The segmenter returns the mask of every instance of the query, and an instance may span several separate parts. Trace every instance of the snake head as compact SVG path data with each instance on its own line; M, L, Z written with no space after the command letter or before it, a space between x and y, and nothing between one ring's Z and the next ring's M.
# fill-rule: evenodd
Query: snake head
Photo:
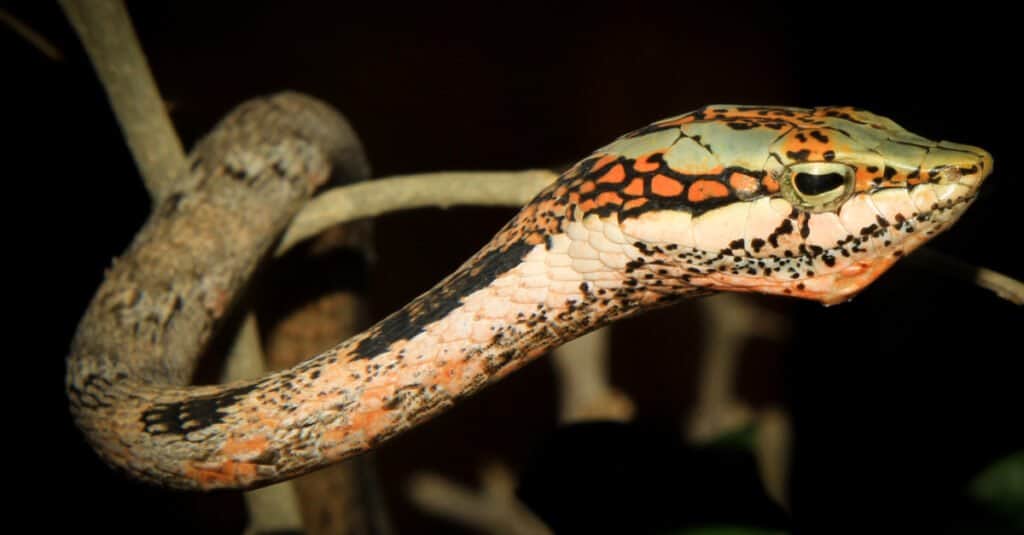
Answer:
M731 106L710 106L633 131L598 151L569 172L561 190L575 220L583 223L590 218L617 225L634 249L631 260L661 267L653 271L663 287L701 287L710 290L746 291L793 296L833 304L850 299L893 265L897 260L952 225L974 199L980 185L993 169L992 157L983 149L944 141L934 142L909 132L891 120L865 111L844 107L799 108Z

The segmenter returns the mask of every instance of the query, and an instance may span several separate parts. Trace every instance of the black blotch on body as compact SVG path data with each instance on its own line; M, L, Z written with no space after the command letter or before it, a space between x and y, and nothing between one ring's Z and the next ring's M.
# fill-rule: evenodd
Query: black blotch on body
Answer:
M187 401L163 404L158 404L143 413L141 419L147 433L154 435L174 434L181 435L201 430L220 423L226 413L226 409L237 403L240 399L259 387L260 383L255 383L250 385L230 389L215 395L198 397Z
M358 343L355 349L354 360L369 359L387 352L389 347L394 341L412 338L423 331L426 326L442 319L461 305L462 298L489 285L499 276L513 269L533 249L534 245L520 241L512 244L506 249L491 249L466 268L460 270L434 288L405 307L380 322L370 335Z

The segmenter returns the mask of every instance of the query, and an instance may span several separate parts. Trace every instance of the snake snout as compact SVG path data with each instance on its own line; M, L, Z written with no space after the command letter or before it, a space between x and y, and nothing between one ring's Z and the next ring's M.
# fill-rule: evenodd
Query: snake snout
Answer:
M938 148L943 150L948 160L947 165L939 172L939 184L956 184L968 187L973 193L992 172L994 163L991 154L978 147L958 144L946 141L938 143Z

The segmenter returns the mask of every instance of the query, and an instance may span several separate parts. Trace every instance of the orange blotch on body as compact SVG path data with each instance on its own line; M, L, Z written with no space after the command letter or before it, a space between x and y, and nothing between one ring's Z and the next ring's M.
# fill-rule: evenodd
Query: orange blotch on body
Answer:
M204 463L201 467L186 468L186 476L199 484L201 488L210 489L234 485L240 483L245 484L255 480L257 473L256 467L253 463L229 461L224 462L218 466L213 466Z
M775 193L779 191L779 185L778 181L774 178L768 175L766 175L761 181L766 190L771 193Z
M263 435L248 439L231 439L227 440L221 449L221 453L226 456L234 458L241 458L254 457L263 453L268 444L268 440Z

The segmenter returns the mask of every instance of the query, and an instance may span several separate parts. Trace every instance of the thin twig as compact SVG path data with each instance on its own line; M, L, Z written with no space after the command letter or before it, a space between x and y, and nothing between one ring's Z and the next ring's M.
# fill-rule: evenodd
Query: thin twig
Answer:
M34 47L51 61L62 61L64 57L60 49L48 40L41 34L30 27L25 23L13 16L5 9L0 9L0 23L5 24L26 41Z
M88 1L60 0L60 4L83 44L101 81L148 191L155 204L164 198L174 189L176 181L186 168L185 153L174 129L140 46L124 3L120 0L92 0Z
M974 266L968 263L940 252L929 247L923 247L908 257L918 265L926 266L956 279L966 281L993 292L999 297L1017 305L1024 305L1024 283L1001 273L982 267Z
M453 171L388 177L332 189L317 196L300 211L284 234L276 252L278 256L297 243L339 223L375 216L394 211L428 207L447 207L459 205L494 206L522 206L558 176L547 169L503 172L471 171Z

